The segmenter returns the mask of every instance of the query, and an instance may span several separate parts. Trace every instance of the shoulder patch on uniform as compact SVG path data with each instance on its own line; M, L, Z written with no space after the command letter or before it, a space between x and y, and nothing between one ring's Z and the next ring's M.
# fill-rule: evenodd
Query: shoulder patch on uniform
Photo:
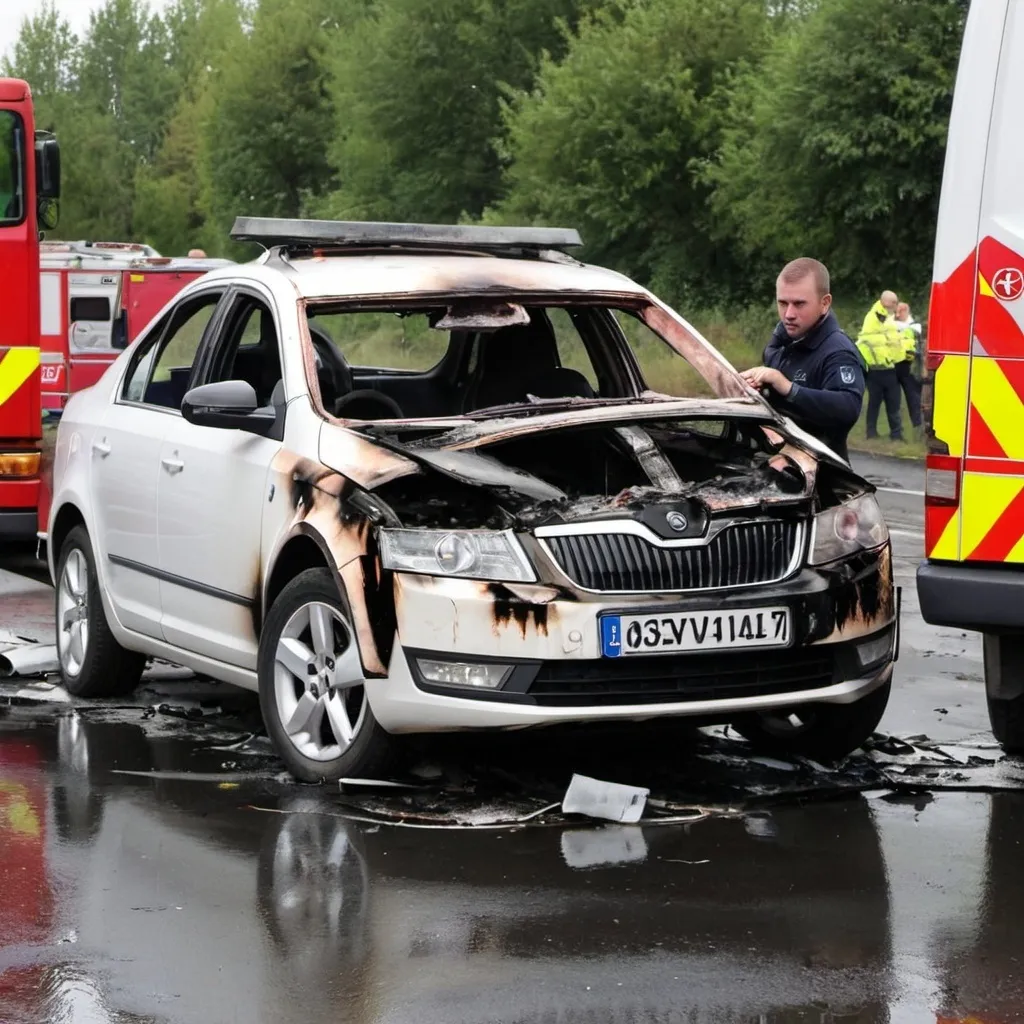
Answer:
M839 372L842 383L849 385L854 383L856 379L856 373L854 367L848 366L841 367Z

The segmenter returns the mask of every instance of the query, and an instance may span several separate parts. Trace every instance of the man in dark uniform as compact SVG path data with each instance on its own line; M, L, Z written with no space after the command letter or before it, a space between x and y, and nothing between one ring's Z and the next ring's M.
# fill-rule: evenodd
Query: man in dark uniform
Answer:
M744 371L742 376L751 386L765 393L772 405L848 461L847 436L860 414L865 385L862 361L853 343L841 329L831 309L830 283L827 268L817 260L801 257L784 267L777 280L777 303L780 319L763 354L764 365Z

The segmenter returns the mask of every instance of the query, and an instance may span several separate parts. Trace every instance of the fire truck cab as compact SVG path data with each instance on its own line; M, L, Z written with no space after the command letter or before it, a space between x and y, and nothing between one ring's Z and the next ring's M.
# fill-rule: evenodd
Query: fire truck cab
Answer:
M988 706L994 734L1007 751L1024 751L1024 138L1019 121L1024 105L1024 5L1014 0L984 0L970 6L955 88L939 210L929 322L925 408L930 410L926 481L926 560L918 569L917 586L922 614L927 623L982 632Z
M0 78L0 279L3 283L3 302L0 311L0 539L36 537L42 453L41 448L39 242L39 228L54 228L60 189L60 152L55 138L35 130L30 88L23 80Z

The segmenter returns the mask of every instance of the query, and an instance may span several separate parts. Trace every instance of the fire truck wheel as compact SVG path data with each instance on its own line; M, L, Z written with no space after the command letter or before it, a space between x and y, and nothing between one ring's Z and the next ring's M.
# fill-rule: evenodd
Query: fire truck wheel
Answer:
M145 663L145 656L122 648L110 631L103 608L89 535L84 526L76 526L68 535L62 547L57 565L55 597L58 653L63 684L70 693L82 697L102 697L128 694L138 685Z
M804 756L820 762L835 762L856 750L872 735L882 717L889 699L891 684L887 683L852 704L812 704L746 715L731 724L759 752L779 756Z
M989 716L993 735L1007 753L1024 753L1024 693L1013 696L1005 696L1024 684L1024 636L985 634L983 640L984 665Z

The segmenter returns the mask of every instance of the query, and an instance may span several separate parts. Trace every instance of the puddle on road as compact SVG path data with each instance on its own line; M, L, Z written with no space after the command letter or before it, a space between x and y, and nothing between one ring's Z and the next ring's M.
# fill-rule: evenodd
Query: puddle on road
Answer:
M913 796L942 789L985 791L1024 789L1024 763L1005 757L988 735L967 738L959 744L933 743L924 736L902 739L878 736L869 748L830 768L808 760L755 757L745 743L726 728L698 729L679 721L650 722L640 726L571 726L503 734L458 734L410 739L408 761L394 778L319 788L299 785L287 775L262 731L257 696L216 683L200 681L181 670L158 664L130 700L79 701L51 684L0 680L0 733L52 726L57 737L55 759L62 768L126 786L173 783L230 790L254 812L279 813L280 793L316 793L318 811L370 825L422 828L495 829L574 825L589 819L561 814L560 805L573 773L651 790L641 825L693 823L712 816L739 816L796 801L826 800L860 792L880 791ZM622 854L628 861L638 847L628 832L620 833Z

